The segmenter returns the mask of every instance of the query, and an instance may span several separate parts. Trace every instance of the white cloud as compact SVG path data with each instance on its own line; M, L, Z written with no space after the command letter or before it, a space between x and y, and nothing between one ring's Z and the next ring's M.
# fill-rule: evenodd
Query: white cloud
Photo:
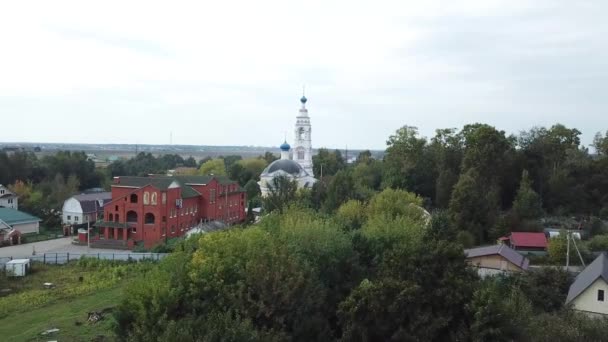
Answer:
M536 124L550 124L558 120L583 130L589 138L601 125L606 101L598 89L606 79L604 38L608 28L602 16L607 7L600 0L579 4L563 1L319 1L284 1L112 1L96 2L72 1L8 2L0 12L0 119L29 127L27 137L17 131L2 138L15 141L57 141L162 143L168 141L168 131L173 129L175 142L194 144L276 145L285 131L291 132L301 85L307 83L315 146L383 147L386 136L403 124L417 124L425 135L431 135L435 128L460 126L471 121L484 121L512 132ZM95 118L104 129L81 133L82 119Z

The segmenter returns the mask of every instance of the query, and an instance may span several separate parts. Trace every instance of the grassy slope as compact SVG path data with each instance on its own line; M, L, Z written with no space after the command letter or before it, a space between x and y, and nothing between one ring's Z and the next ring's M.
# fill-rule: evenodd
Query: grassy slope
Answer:
M103 341L113 341L111 332L112 320L111 312L104 315L104 320L95 324L87 324L87 313L114 307L121 299L123 289L134 279L138 277L153 264L139 263L127 264L123 263L101 262L94 260L84 260L67 265L43 265L38 263L32 264L32 271L27 277L9 278L0 276L0 288L13 290L10 294L0 298L0 342L11 341L90 341L99 334L107 337ZM59 332L44 336L40 335L44 330L58 328ZM45 290L42 285L45 282L55 283L55 288ZM77 320L82 325L76 325Z
M121 296L122 286L118 286L74 299L68 299L12 316L0 320L0 335L2 341L47 341L51 340L66 341L89 341L100 334L106 336L105 341L113 341L111 329L112 319L110 314L106 314L103 320L95 324L86 323L87 312L96 311L115 306ZM44 330L58 328L59 332L44 336L40 335ZM80 326L75 325L76 321L83 322Z

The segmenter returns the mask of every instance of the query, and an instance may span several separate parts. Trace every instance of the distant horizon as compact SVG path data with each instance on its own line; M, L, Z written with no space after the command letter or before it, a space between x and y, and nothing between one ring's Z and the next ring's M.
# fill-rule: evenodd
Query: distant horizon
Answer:
M607 1L592 0L578 6L566 1L434 1L331 2L312 0L296 5L289 2L188 2L176 4L145 2L39 2L36 6L15 0L4 5L0 31L12 33L0 37L3 50L0 66L0 115L7 128L1 138L12 142L43 141L50 143L97 143L154 144L165 143L217 146L242 145L275 146L293 140L296 118L304 88L312 127L312 146L382 150L389 136L404 125L419 127L420 134L430 139L437 128L462 128L465 124L486 123L513 135L536 126L548 127L556 123L580 129L582 145L589 146L596 132L608 130L606 84L608 52L605 37L608 32Z
M218 147L216 148L226 147L230 148L235 147L256 148L263 149L275 149L279 150L279 145L274 146L254 145L206 145L184 144L145 144L141 143L137 144L133 143L82 143L60 142L34 142L30 141L26 142L12 141L0 141L0 146L5 147L15 147L20 144L35 147L35 145L41 145L45 144L54 145L71 145L102 146L148 146L169 147L173 146L180 147ZM377 152L382 152L386 150L384 149L356 148L347 147L349 151L363 151L367 150ZM313 146L313 150L317 150L323 148L330 150L345 150L345 147L340 148L328 147L324 146L316 147Z

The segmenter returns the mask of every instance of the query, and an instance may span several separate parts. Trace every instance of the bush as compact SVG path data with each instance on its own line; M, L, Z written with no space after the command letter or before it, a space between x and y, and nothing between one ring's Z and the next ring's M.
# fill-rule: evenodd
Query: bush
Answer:
M608 235L596 235L588 241L587 245L590 250L593 251L608 251Z

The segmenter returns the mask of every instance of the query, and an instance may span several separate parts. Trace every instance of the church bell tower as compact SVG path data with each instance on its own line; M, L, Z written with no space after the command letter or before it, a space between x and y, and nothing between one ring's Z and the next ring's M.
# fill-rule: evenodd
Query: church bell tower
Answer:
M307 98L303 95L300 101L302 105L296 118L295 131L295 138L293 148L293 160L299 163L306 172L313 177L312 149L311 136L311 125L306 106Z

